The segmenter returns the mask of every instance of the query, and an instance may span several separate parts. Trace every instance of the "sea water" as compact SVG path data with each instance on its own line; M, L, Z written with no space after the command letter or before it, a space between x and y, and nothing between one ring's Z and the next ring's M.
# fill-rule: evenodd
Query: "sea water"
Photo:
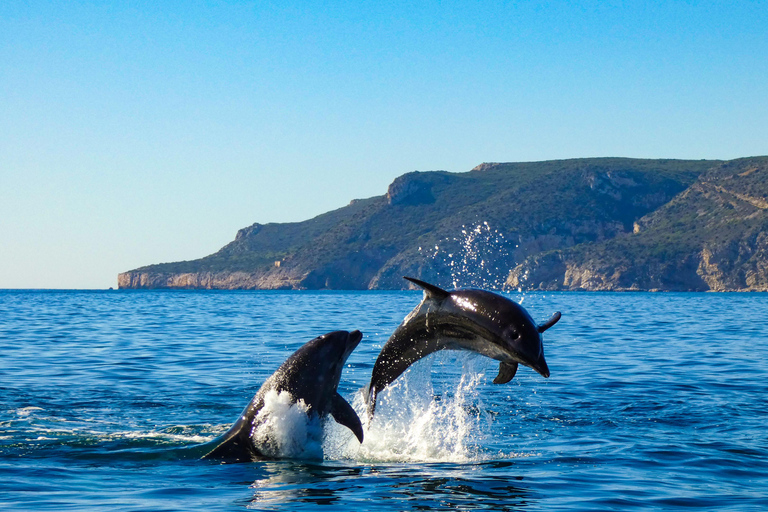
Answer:
M544 334L544 349L552 376L547 379L522 366L510 384L492 385L499 363L470 353L445 351L420 361L383 393L361 446L349 430L330 421L317 426L277 395L270 406L280 413L288 459L226 465L190 456L188 448L211 440L228 429L265 379L301 344L328 331L360 329L365 335L344 369L339 391L365 419L362 395L381 345L422 297L419 292L292 292L122 291L0 291L0 510L316 510L341 509L372 510L768 510L768 294L620 293L511 293L539 322L562 310L562 320Z

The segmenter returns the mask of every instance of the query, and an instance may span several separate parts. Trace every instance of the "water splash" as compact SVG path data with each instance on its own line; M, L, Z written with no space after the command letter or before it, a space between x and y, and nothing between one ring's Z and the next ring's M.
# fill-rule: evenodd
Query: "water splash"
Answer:
M364 462L474 462L491 457L481 449L492 428L493 416L484 410L478 388L485 375L478 366L488 362L472 354L438 353L423 359L419 365L411 368L392 385L379 394L376 417L368 424L363 389L355 395L352 405L364 423L365 441L361 446L346 428L330 423L326 425L324 449L326 459L348 459ZM455 365L457 359L463 360L462 371L445 379L433 379L432 366L440 366L440 372Z
M309 408L303 400L294 401L290 393L283 391L270 390L264 397L264 406L257 415L254 421L255 426L251 434L251 438L260 451L269 457L278 458L323 459L322 440L322 423L316 418L310 418L308 414Z
M356 394L352 404L364 422L365 440L361 446L344 427L327 425L324 445L325 459L350 459L362 462L390 461L405 462L477 462L492 456L481 449L492 429L493 416L484 409L478 388L485 376L485 369L491 360L474 354L450 352L435 353L412 367L379 395L376 416L368 426L363 390ZM504 290L516 246L509 242L501 232L484 222L469 227L464 225L459 236L446 238L429 248L418 249L431 258L438 272L449 272L452 288L472 287ZM433 375L432 366L446 363L439 373L456 366L457 359L462 362L460 374L450 370L444 375ZM494 453L492 458L513 457L518 455Z
M513 246L500 231L493 228L486 221L471 227L463 225L460 236L446 238L431 248L419 248L420 252L431 258L439 272L449 272L453 288L472 287L501 290L507 289L506 281L511 267Z

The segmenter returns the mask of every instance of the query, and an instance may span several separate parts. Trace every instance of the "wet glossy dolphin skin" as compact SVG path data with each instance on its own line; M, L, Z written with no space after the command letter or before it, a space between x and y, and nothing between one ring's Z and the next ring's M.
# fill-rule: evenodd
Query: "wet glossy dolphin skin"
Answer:
M551 319L539 326L522 306L503 296L488 291L473 289L460 289L449 292L417 279L404 277L424 290L424 299L405 319L386 342L375 362L368 390L368 417L372 418L375 410L377 394L394 381L410 366L421 358L440 350L463 350L472 351L500 361L499 373L493 382L499 384L508 383L514 376L520 363L529 367L546 378L550 373L544 357L541 333L555 324L561 317L560 312L556 312Z
M362 444L363 438L363 431L360 419L352 407L337 391L338 385L345 362L362 338L362 333L356 330L351 332L343 331L335 331L316 338L306 343L288 358L264 383L229 431L210 443L204 459L218 459L229 462L241 462L259 460L265 458L251 438L251 434L259 419L258 413L264 406L266 393L273 390L289 392L294 403L302 399L309 408L308 414L323 417L329 414L339 423L349 428Z

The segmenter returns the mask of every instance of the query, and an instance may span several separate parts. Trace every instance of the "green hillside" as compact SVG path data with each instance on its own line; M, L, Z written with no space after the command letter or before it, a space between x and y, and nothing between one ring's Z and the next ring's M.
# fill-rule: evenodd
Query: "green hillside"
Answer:
M214 254L198 260L147 266L120 275L120 287L372 289L405 287L401 275L413 275L445 286L474 284L501 287L509 277L509 286L554 289L569 288L563 279L565 270L586 262L620 268L636 260L651 270L658 262L675 261L687 254L701 253L704 239L716 250L720 234L724 236L733 231L719 218L731 207L735 210L730 222L752 226L750 232L760 233L760 220L742 214L746 199L714 201L715 187L727 187L726 193L764 199L764 158L729 161L648 160L619 158L598 158L525 163L483 164L466 173L414 172L396 178L386 195L354 201L348 206L300 223L253 225L240 231L235 240ZM719 220L704 222L700 206L690 206L682 199L699 194L697 187L706 187L708 211ZM471 268L457 281L457 262ZM652 277L624 288L643 287L642 283L656 283ZM474 234L479 242L468 249L467 240Z

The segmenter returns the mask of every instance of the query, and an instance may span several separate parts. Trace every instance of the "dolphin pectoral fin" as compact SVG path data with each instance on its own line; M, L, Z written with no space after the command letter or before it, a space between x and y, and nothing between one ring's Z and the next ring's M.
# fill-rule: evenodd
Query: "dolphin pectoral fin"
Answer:
M424 290L428 297L433 298L437 300L441 300L447 298L450 293L436 286L417 279L411 277L403 276L403 278L415 284Z
M501 362L499 368L499 372L497 376L493 381L494 384L503 384L507 383L512 380L515 375L518 368L518 362L505 363L507 362Z
M330 412L336 422L350 429L356 436L360 443L362 443L364 437L362 424L357 414L349 403L340 395L337 393L333 396Z

